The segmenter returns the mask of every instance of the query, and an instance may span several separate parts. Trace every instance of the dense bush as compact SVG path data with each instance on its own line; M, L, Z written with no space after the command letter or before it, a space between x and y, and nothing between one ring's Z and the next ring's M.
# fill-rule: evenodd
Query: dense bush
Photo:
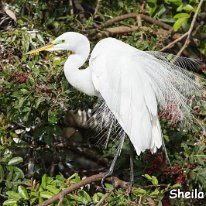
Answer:
M98 40L108 35L114 36L142 50L159 50L172 41L174 36L184 34L189 28L198 4L198 0L183 1L179 0L171 0L159 1L155 0L143 1L128 0L100 1L99 9L95 11L96 1L71 1L57 0L53 1L35 0L27 1L26 0L8 1L16 13L17 21L15 26L12 30L1 31L0 40L0 167L0 203L4 205L35 205L53 196L71 184L79 182L83 176L95 174L106 169L112 159L115 149L111 142L106 150L96 145L95 132L83 126L70 122L78 109L86 110L93 107L96 99L85 95L72 88L65 79L63 72L63 65L67 56L64 52L52 53L44 52L38 55L28 56L27 52L50 41L62 33L69 31L78 31L88 36L93 47ZM105 184L111 192L104 205L136 205L139 201L139 205L203 205L205 200L185 199L170 200L167 193L173 188L179 188L184 191L196 188L200 191L206 191L206 138L205 134L206 116L206 96L205 91L198 94L196 100L190 100L194 115L196 119L190 128L185 128L170 123L168 118L160 114L164 137L171 165L167 161L164 153L160 150L153 156L149 152L135 157L135 182L131 197L129 197L127 191L123 188L113 190L110 183ZM204 62L206 47L205 33L206 29L205 18L205 4L198 16L190 45L184 50L183 54L189 57L199 58ZM137 25L136 18L127 18L104 27L105 23L112 17L134 12L140 12L166 23L175 29L172 31L164 30L158 26L146 21L142 22L143 26L132 32L108 32L108 28L114 27L116 29L121 26L128 27ZM62 205L95 205L104 195L104 191L96 184L91 184L75 191L64 198ZM126 141L116 167L115 175L129 182L129 143ZM166 51L176 54L185 42L181 41ZM204 78L206 74L205 66L200 66L196 71ZM199 78L200 84L206 85L205 80Z

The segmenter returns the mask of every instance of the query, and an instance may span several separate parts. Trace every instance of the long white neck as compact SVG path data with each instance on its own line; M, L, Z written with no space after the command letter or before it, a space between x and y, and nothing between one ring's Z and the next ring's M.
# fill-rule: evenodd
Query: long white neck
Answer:
M97 93L97 92L94 87L92 80L91 69L89 68L80 70L79 68L84 64L88 57L90 52L90 44L87 38L85 38L84 43L83 43L75 48L72 48L72 52L75 54L70 55L65 63L64 68L64 72L67 79L70 84L77 89L82 92L88 94L86 95L95 96L99 95Z

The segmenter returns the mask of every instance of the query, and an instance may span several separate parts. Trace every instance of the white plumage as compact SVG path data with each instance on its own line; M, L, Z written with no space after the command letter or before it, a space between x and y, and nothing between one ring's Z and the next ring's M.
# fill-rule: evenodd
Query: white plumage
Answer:
M107 128L109 135L113 126L120 125L122 130L116 134L120 136L127 134L131 141L138 155L149 148L153 154L161 146L163 142L161 129L158 114L158 107L162 110L167 110L171 116L172 120L177 121L190 118L191 112L187 102L193 91L199 89L195 82L193 74L183 69L185 61L189 64L195 63L194 61L186 58L173 60L168 60L168 55L155 52L147 52L141 51L125 43L113 38L106 38L97 43L92 52L89 61L89 67L83 71L79 69L87 59L90 51L90 45L88 39L79 33L71 32L60 35L51 45L29 52L34 53L43 50L55 51L56 50L71 50L73 53L67 60L64 67L65 76L72 85L79 90L89 95L99 96L103 101L96 112L97 118L99 118L103 129Z
M157 110L157 101L149 77L144 73L144 59L138 57L141 52L126 44L112 38L107 38L98 43L91 54L90 63L89 65L92 71L92 78L95 89L99 92L109 108L125 132L126 132L135 148L137 155L149 148L153 152L162 145L162 139ZM102 51L108 51L103 53ZM111 49L107 49L111 47Z

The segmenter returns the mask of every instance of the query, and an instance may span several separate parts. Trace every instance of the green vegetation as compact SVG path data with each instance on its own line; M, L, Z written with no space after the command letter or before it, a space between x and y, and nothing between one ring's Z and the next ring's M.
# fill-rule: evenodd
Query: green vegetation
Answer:
M96 99L85 95L72 88L65 79L63 72L63 66L67 56L66 52L50 53L45 52L31 56L25 55L28 51L49 42L59 35L67 31L76 31L87 35L93 47L96 42L108 35L120 39L141 50L160 50L173 41L188 31L199 1L195 0L166 0L162 1L152 0L145 1L129 0L99 1L99 7L95 14L96 0L69 1L59 0L50 1L38 0L18 0L16 1L8 1L15 9L17 20L15 27L9 30L0 31L0 149L0 204L13 206L36 205L58 193L73 183L78 183L85 176L96 174L108 167L115 149L110 142L106 150L96 145L95 132L90 129L86 129L74 124L70 121L72 115L71 110L75 112L79 109L86 110L93 107ZM204 200L199 199L168 199L168 192L173 188L179 188L185 192L197 187L199 191L206 191L206 135L204 130L206 123L206 96L205 92L197 94L197 98L191 101L194 115L200 124L193 122L191 128L184 128L170 123L168 117L162 116L161 121L171 166L167 163L164 153L160 150L154 156L147 152L135 158L135 182L131 197L130 198L125 188L118 188L112 191L112 183L106 183L106 187L111 191L102 205L154 205L204 205ZM189 46L184 50L182 55L201 59L203 62L206 55L206 42L205 5L203 5L195 24ZM61 205L95 205L105 195L98 182L80 188L65 196ZM106 26L105 23L113 17L134 12L142 13L166 24L175 30L163 28L142 18L142 26L138 25L138 20L134 18L126 18ZM114 174L125 181L129 181L129 145L126 140ZM184 44L184 39L165 51L177 54ZM196 71L201 77L206 78L206 71L204 66L199 66ZM130 33L124 29L132 26L140 26ZM206 80L199 79L200 84L206 85Z

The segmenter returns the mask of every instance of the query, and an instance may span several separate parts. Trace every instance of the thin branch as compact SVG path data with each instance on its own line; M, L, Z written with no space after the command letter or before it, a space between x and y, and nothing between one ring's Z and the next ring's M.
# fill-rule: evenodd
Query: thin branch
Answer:
M142 20L140 15L137 15L136 17L137 25L140 27L142 27Z
M141 206L142 197L141 195L138 202L138 206Z
M105 193L105 194L95 206L99 206L104 203L107 198L114 190L114 188L112 188L109 192Z
M167 46L163 47L160 51L164 51L172 47L178 42L180 41L188 35L188 32L186 33L173 41L174 42L169 43Z
M71 15L75 14L74 13L73 3L72 0L69 0L70 14Z
M105 30L99 32L95 37L100 38L104 36L112 36L117 34L121 34L137 31L139 29L144 30L142 31L154 33L153 29L149 28L151 27L141 26L143 27L135 26L119 26L117 27L106 28ZM157 31L156 34L164 35L167 33L163 32L161 29Z
M62 203L64 198L62 197L59 201L57 206L61 206Z
M95 18L96 17L99 10L101 4L101 0L97 0L96 7L94 13Z
M204 0L200 0L199 4L198 5L192 20L191 25L187 33L187 38L183 46L178 53L177 56L180 56L186 47L189 45L192 32L192 31L194 27L194 25L196 21L198 13L202 5L203 1Z
M100 181L103 178L104 174L105 173L99 173L101 174L94 175L81 180L80 182L73 184L69 186L59 193L60 194L55 195L49 199L37 205L38 206L46 206L55 202L59 200L60 201L61 201L63 197L69 193L70 193L86 185L91 183ZM120 187L124 189L128 189L128 182L123 181L116 177L108 177L110 178L106 178L106 181L112 182L114 187Z
M111 25L116 22L121 21L125 19L132 18L137 18L137 16L140 16L142 20L144 20L150 23L154 24L163 28L167 30L173 29L171 28L173 27L165 23L159 21L153 18L143 14L134 13L130 13L128 14L122 15L115 17L114 17L106 22L104 25L104 27L110 26Z

